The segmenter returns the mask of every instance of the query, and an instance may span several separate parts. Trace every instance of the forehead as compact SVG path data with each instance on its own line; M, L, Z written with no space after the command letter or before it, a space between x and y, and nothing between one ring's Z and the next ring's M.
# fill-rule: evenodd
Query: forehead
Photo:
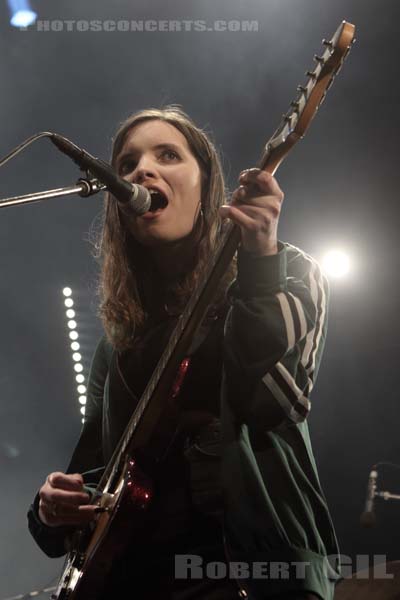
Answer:
M166 144L170 143L181 147L191 154L190 149L187 141L183 134L171 124L158 120L151 120L139 124L129 131L120 152L128 150L144 151L161 144Z

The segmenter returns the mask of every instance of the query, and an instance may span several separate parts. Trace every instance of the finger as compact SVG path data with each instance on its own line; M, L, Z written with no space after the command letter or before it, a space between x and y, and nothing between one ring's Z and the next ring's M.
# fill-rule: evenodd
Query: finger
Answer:
M236 202L238 203L242 201L242 200L247 194L245 187L241 184L239 187L235 189L231 196L230 200L230 204Z
M63 522L76 523L85 522L93 518L97 513L98 505L83 505L78 507L76 506L67 505L60 503L50 503L40 501L39 505L40 515L45 517L45 520L55 524L56 521L60 523Z
M47 480L51 487L67 490L80 491L83 487L83 478L81 474L67 474L60 472L54 472L48 476Z
M276 227L279 214L279 209L277 206L273 207L269 207L269 210L265 210L265 207L260 207L244 204L239 206L225 205L220 209L223 218L230 218L233 222L249 231L260 232L264 230L267 231L272 227Z
M220 209L220 213L223 218L228 218L232 220L235 224L245 228L247 230L253 230L255 231L259 228L254 218L248 216L245 212L234 206L230 205L223 205Z
M279 215L279 207L270 205L266 210L265 206L261 207L248 204L240 204L242 205L232 207L242 214L251 219L254 223L248 223L247 229L254 231L260 231L265 229L269 229L272 225L277 223Z
M76 505L68 503L60 502L49 502L45 500L40 499L39 506L41 508L49 513L54 514L55 511L59 515L71 516L74 515L90 513L99 506L96 504L84 504Z
M255 220L260 224L266 223L269 224L276 221L279 215L279 205L271 202L266 206L264 205L258 206L251 204L243 204L234 207L234 208Z
M85 525L89 523L99 516L93 511L91 513L83 514L78 513L73 515L63 515L61 516L46 512L44 516L42 511L42 519L45 524L52 527L67 526L80 526Z
M259 190L267 192L272 195L276 195L283 198L283 193L277 181L274 176L267 172L259 169L250 169L245 171L239 176L239 180L240 184L245 185L251 185L256 186Z
M71 492L60 489L56 489L48 487L43 487L39 494L41 499L48 504L55 503L60 503L74 505L79 506L77 505L88 504L90 497L88 493L82 492Z
M266 192L254 188L253 184L245 184L240 186L231 194L230 204L238 204L251 201L251 203L256 203L260 197L265 200L261 200L261 203L270 198L272 199L276 197L272 195L266 195Z
M232 195L230 204L237 207L252 206L257 207L264 210L271 210L273 214L279 214L281 207L281 203L280 199L273 195L267 196L263 195L255 196L252 194L247 193L244 187L244 192Z

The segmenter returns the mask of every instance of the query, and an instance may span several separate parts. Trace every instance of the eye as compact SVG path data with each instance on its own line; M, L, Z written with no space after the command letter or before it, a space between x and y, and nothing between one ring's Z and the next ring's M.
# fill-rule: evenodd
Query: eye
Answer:
M118 169L118 173L121 175L125 175L135 169L136 163L133 159L129 158L127 158L121 161Z
M161 153L161 158L164 158L169 161L174 160L178 160L181 158L180 157L176 151L168 148L165 148Z

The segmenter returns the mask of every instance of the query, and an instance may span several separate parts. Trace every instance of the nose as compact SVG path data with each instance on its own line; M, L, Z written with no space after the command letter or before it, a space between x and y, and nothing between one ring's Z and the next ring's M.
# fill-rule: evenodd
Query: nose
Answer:
M140 184L147 179L151 179L156 178L156 171L153 163L149 157L142 156L137 165L132 175L132 182L135 183Z

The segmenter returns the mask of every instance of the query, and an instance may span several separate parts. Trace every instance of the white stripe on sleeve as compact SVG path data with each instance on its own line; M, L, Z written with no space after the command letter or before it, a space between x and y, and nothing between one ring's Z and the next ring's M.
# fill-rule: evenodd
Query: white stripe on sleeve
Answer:
M295 345L295 334L293 318L288 301L285 294L280 291L277 295L278 300L280 304L282 313L286 328L287 342L287 348L290 349Z
M293 294L289 292L290 296L293 298L297 311L300 324L300 339L304 338L307 332L307 324L306 319L301 301L300 300L300 299Z

